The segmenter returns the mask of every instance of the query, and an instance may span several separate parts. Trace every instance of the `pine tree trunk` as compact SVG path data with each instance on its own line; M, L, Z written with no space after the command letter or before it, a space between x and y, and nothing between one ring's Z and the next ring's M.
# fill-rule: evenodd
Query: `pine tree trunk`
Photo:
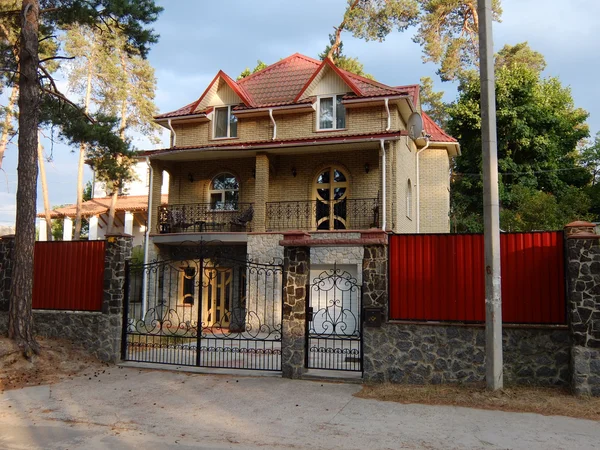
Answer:
M117 184L113 184L113 189L109 211L108 223L107 228L107 233L109 234L113 233L115 215L116 211L115 211L119 193L119 189Z
M35 238L36 200L37 196L36 187L38 171L37 155L40 97L37 73L39 61L38 50L38 26L39 0L23 0L22 4L19 61L20 70L19 85L19 101L18 176L16 224L16 231L14 251L14 263L11 283L8 334L9 338L15 340L26 357L30 358L35 353L39 353L39 346L33 335L32 295L33 289L33 261Z
M113 189L109 213L107 229L109 234L113 232L114 222L116 211L116 207L119 191L122 186L122 180L114 180L113 185ZM125 141L125 132L127 125L127 98L122 100L120 117L121 121L119 131L120 138ZM121 50L120 55L120 59L123 70L125 74L126 80L128 80L128 74L125 56ZM121 157L116 158L120 164L121 161Z
M74 237L75 241L81 239L82 217L83 190L84 190L83 180L85 157L87 147L85 143L81 143L78 164L77 194L76 211L76 216ZM89 113L89 107L91 98L92 76L92 59L93 55L88 55L87 63L87 79L85 100L84 107L85 114Z
M14 108L17 98L19 89L17 84L12 89L8 104L6 108L6 114L1 137L0 138L0 168L1 170L5 151L8 143L8 139L10 126L13 118L14 112Z
M42 187L42 191L44 204L44 211L47 233L46 239L49 241L52 241L52 233L51 210L48 195L48 189L45 170L43 152L43 148L38 133L38 158L40 175L40 179Z

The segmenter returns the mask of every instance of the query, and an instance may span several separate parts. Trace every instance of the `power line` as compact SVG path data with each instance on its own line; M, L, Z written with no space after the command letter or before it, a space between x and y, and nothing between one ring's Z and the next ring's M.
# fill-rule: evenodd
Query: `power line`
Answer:
M573 168L568 168L545 170L534 171L522 172L499 172L499 175L512 175L510 176L519 175L526 175L546 173L551 173L565 171L571 171L576 170L587 169L584 167L577 167ZM483 175L480 173L472 173L452 172L452 175L471 176L481 177Z

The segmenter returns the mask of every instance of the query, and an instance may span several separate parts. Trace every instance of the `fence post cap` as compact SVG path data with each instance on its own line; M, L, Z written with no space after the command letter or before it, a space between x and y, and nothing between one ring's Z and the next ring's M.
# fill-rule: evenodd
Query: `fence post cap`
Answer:
M565 225L564 228L583 227L595 227L595 224L590 222L584 221L574 221L570 223Z

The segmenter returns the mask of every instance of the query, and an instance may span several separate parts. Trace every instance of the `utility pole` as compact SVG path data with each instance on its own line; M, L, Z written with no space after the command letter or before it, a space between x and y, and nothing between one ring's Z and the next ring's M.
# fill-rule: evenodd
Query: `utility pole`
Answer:
M500 242L497 145L494 58L492 31L492 13L491 0L478 0L480 68L481 102L482 146L484 197L485 282L486 326L485 330L486 342L486 380L487 388L491 390L503 389L502 321Z

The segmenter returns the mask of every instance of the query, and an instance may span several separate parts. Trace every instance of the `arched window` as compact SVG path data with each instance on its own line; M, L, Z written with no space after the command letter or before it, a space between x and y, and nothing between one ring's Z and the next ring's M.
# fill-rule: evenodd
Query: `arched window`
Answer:
M222 173L213 178L209 188L210 206L212 210L227 210L229 211L238 209L239 195L239 183L236 177L230 173Z
M321 230L347 229L347 202L349 182L347 174L340 167L328 167L320 172L315 181L314 188L316 204L316 229Z
M410 179L409 178L407 183L406 198L406 215L408 218L412 218L412 211L413 207L412 202L413 197L412 194L412 184Z

